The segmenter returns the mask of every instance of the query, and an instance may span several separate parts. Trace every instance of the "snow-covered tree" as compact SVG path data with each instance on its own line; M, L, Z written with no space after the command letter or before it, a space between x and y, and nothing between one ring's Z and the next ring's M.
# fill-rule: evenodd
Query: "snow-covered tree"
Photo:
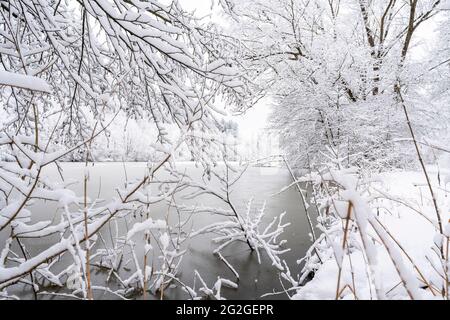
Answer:
M178 188L174 181L162 182L158 192L150 191L150 184L176 155L176 150L184 145L196 160L208 168L214 161L210 154L222 154L223 145L208 137L220 134L221 129L213 103L218 93L230 104L241 107L248 102L245 80L229 58L218 29L203 27L192 14L184 11L177 1L89 0L70 1L42 0L1 0L0 5L0 103L1 107L0 136L1 157L0 170L0 236L3 240L0 258L0 290L23 280L35 290L44 279L60 287L65 276L74 295L92 299L95 287L90 278L91 262L104 252L93 252L101 227L134 212L147 212L152 204L171 198ZM127 181L117 191L117 197L107 204L88 198L90 162L95 160L90 148L99 149L97 137L109 135L110 126L118 116L147 122L148 172L138 181ZM49 180L43 173L46 167L58 165L58 161L67 157L87 162L82 182L84 193L78 196L68 188L69 182ZM33 202L43 200L58 203L58 210L54 220L40 220L31 207ZM25 238L46 238L49 247L33 256L29 253L23 242ZM70 267L58 274L51 268L65 252L73 259ZM164 272L163 283L171 275L170 266ZM137 270L138 280L146 281L145 266L143 275ZM117 235L116 240L123 241L123 235ZM160 222L155 228L163 228Z
M425 78L423 71L430 67L429 61L417 60L414 48L420 38L417 34L425 24L441 11L443 4L438 0L416 1L377 1L357 0L331 1L260 0L256 1L237 1L229 6L236 21L234 30L242 30L239 34L245 50L242 56L245 66L254 73L255 79L273 99L274 109L271 119L273 126L281 132L282 146L297 166L306 168L308 155L314 163L321 160L326 146L330 146L339 153L339 157L349 156L348 162L363 166L382 167L409 165L412 144L398 141L410 137L402 108L398 104L397 87L401 89L407 100L415 102L410 114L412 118L421 120L415 129L428 133L446 122L429 121L442 117L423 90Z

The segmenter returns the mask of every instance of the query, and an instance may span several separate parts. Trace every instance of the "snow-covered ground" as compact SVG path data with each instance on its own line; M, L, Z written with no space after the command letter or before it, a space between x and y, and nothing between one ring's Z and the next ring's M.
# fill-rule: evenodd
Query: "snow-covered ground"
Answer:
M442 298L441 290L445 281L445 268L440 259L438 246L439 238L436 214L425 178L422 172L389 172L377 176L372 182L371 194L366 194L367 201L373 214L384 227L389 238L394 239L391 244L398 252L389 254L386 246L375 233L373 227L368 227L367 232L375 248L375 262L372 268L377 277L379 283L371 285L369 279L374 277L367 262L367 255L355 245L350 247L343 260L342 267L342 274L339 287L341 292L340 299L372 299L376 297L374 288L378 286L386 299L409 299L409 295L405 289L405 281L418 284L417 293L422 299L437 299ZM335 252L337 248L327 248L322 254L326 261L320 266L313 279L309 282L294 295L293 299L336 299L336 294L339 269ZM445 184L448 179L441 171L440 184L437 170L430 168L433 188L437 196L437 200L440 210L445 234L447 238L442 241L448 265L449 208L448 193ZM404 265L399 268L405 274L412 275L414 279L401 279L392 258ZM432 287L428 286L425 281Z

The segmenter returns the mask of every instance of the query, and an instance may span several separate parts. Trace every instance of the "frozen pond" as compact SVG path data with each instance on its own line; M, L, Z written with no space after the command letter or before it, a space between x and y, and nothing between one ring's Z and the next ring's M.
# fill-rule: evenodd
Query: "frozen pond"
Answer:
M238 211L244 213L249 199L253 198L252 210L259 210L266 200L266 221L271 221L273 217L285 211L286 215L283 221L292 223L279 238L287 240L286 246L292 249L283 256L295 276L301 271L296 261L303 257L310 244L309 229L296 188L291 188L277 195L273 195L292 182L289 172L285 168L265 167L250 167L234 187L231 198ZM266 256L262 253L262 264L258 263L257 256L243 242L227 247L222 253L240 274L239 289L222 288L223 296L229 299L260 299L261 295L271 291L282 289L277 271ZM210 287L219 276L235 281L231 271L211 252L218 246L210 241L215 235L200 235L190 240L180 268L180 280L192 286L195 269L200 273ZM146 169L145 163L95 163L95 170L91 170L88 191L92 198L101 198L107 201L116 196L115 188L123 185L126 176L129 181L142 177ZM43 203L35 203L32 216L40 216L35 220L51 219L59 214L55 204ZM85 165L78 163L62 163L65 178L82 179ZM36 254L58 238L49 238L44 240L23 240L27 248L32 254ZM192 217L192 227L195 229L223 218L204 213L200 213ZM192 205L223 206L218 200L203 196L202 198L188 201L180 198L176 202ZM34 299L29 286L16 285L8 288L8 292L25 299ZM183 299L189 297L178 287L171 287L165 291L165 299ZM189 163L176 165L194 177L200 178L202 170ZM151 208L152 217L163 217L167 212L167 205L159 204ZM94 282L101 282L105 277L105 272L93 269ZM110 299L114 297L109 294L96 292L96 298ZM78 193L82 195L82 182L70 187ZM286 299L286 294L276 295L272 299ZM56 169L51 169L45 175L57 175ZM107 227L102 232L105 239L109 238ZM4 235L0 234L0 241L4 242ZM138 216L136 222L142 221Z

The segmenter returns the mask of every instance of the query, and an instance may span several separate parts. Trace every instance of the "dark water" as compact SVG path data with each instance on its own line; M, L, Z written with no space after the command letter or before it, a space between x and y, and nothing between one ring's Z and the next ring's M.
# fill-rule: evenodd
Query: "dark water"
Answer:
M292 250L283 256L290 268L293 275L297 275L301 270L296 261L303 257L310 244L309 227L297 191L293 188L272 196L292 181L288 171L283 168L253 167L248 169L233 189L231 198L238 212L245 213L248 200L253 197L252 207L254 211L259 210L266 200L266 212L265 221L270 222L275 215L286 212L284 221L292 223L279 238L287 240L286 246ZM231 299L260 299L264 293L282 290L278 271L263 252L260 265L255 252L251 252L244 242L232 244L222 251L223 256L232 264L240 276L239 289L222 288L222 296ZM192 287L195 269L199 272L210 288L219 276L235 281L234 274L212 252L218 245L210 241L215 235L200 235L190 240L180 268L179 279ZM99 197L107 201L117 195L115 188L122 185L126 175L128 181L141 178L146 170L145 163L126 163L124 168L124 163L96 163L94 169L90 169L90 178L88 190L91 198ZM61 214L53 203L36 202L33 207L33 216L35 221L56 217ZM57 241L57 236L44 239L23 240L28 251L34 255ZM83 164L73 163L62 164L65 179L82 179L84 170ZM192 225L195 229L224 218L203 213L192 216ZM221 202L210 197L203 196L198 199L188 201L181 198L176 202L191 205L218 206L223 207ZM29 286L16 285L7 291L24 299L34 299ZM185 299L190 297L177 286L165 290L165 299ZM202 171L189 163L176 165L192 177L199 179ZM152 217L165 217L168 207L164 204L157 204L151 208ZM93 269L93 282L102 285L106 276L104 271ZM113 295L103 292L95 292L96 299L115 299ZM130 264L131 271L121 270L121 278L126 278L135 269ZM81 195L82 187L81 182L70 187ZM103 228L102 233L107 242L109 238L109 228ZM287 299L286 294L270 296L270 299ZM71 258L65 255L57 268L63 269L64 261ZM57 173L54 168L44 174L54 177ZM2 244L6 234L0 234L0 240ZM218 187L217 182L211 181L213 187ZM137 251L140 259L143 249ZM115 287L114 280L108 286ZM39 296L39 298L50 298L47 296ZM135 221L141 221L138 216ZM121 230L126 226L120 225ZM139 299L143 297L133 297Z

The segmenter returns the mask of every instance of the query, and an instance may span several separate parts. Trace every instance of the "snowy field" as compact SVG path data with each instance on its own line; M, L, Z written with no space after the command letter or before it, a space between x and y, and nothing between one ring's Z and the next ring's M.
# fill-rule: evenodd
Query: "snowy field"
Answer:
M438 252L436 245L441 241L439 236L436 232L436 216L423 173L419 172L388 172L372 178L373 189L371 194L365 199L372 204L370 209L384 227L387 235L396 243L391 243L392 250L391 255L371 227L366 231L374 244L374 259L373 272L377 275L379 283L374 285L371 281L370 271L367 265L367 258L361 249L352 248L347 258L342 261L343 270L340 282L341 288L348 287L341 292L342 299L373 299L376 295L374 287L378 286L380 291L385 292L385 299L410 299L404 285L406 281L418 299L443 299L438 289L442 281L443 274L437 258ZM296 299L335 299L336 295L337 276L339 272L338 264L335 255L330 253L333 249L328 249L328 259L320 266L313 279L309 282L291 298ZM433 177L432 181L438 191L438 202L443 213L446 235L449 236L450 229L449 218L449 208L450 204L446 184L448 180L448 171L440 172L441 183L438 183L436 168L430 168L430 172ZM396 246L402 250L392 249ZM323 256L327 256L325 251ZM393 260L392 255L396 255Z

